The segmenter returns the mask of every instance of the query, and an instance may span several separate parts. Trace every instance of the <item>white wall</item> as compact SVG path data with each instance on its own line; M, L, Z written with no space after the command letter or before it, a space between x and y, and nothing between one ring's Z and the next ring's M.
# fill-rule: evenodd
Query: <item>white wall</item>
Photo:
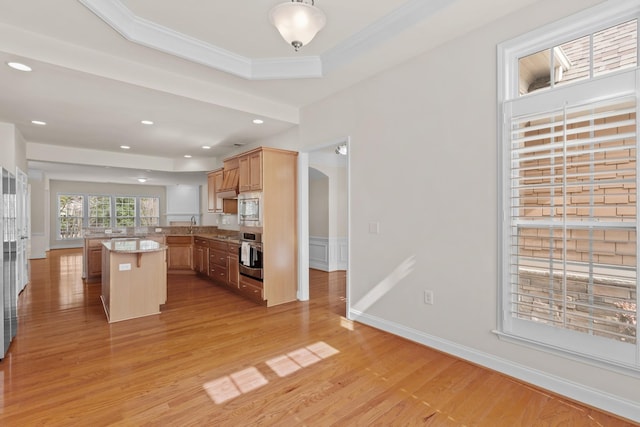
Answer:
M321 173L320 176L309 177L309 235L319 237L329 237L329 177Z
M49 249L50 217L50 205L49 182L48 178L41 171L33 171L29 170L29 183L31 190L30 200L31 206L31 233L30 250L29 259L46 258L46 253Z
M11 173L15 175L15 168L19 167L25 174L27 170L26 153L26 143L20 132L16 128L13 124L0 122L0 167L3 167Z
M193 216L197 224L202 224L200 201L201 199L201 186L195 185L184 185L179 185L166 186L166 219L162 221L163 225L171 225L172 222L189 222Z
M545 0L438 48L302 110L300 130L302 149L350 136L351 208L350 304L353 308L365 294L386 279L396 284L382 298L365 310L360 320L442 349L595 405L615 410L617 405L640 412L640 379L499 340L492 332L496 327L498 278L497 240L498 202L497 185L496 44L594 4L599 1L569 0L561 2ZM434 291L435 305L423 304L423 292L427 289ZM380 222L380 234L369 233L369 222Z

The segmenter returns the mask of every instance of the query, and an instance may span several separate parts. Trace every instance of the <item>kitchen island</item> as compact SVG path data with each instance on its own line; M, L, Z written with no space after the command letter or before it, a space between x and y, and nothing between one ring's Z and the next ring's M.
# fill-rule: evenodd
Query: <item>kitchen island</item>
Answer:
M152 240L130 239L113 239L102 242L102 291L101 298L107 319L111 323L160 313L160 306L165 303L167 298L166 253L167 246Z

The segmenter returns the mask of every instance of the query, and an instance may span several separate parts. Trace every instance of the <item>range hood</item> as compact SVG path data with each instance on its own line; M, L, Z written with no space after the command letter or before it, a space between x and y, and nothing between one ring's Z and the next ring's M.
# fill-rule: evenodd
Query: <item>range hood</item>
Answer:
M223 182L221 188L216 192L216 196L223 199L236 199L239 192L239 172L238 168L233 168L235 169L224 170L223 175Z

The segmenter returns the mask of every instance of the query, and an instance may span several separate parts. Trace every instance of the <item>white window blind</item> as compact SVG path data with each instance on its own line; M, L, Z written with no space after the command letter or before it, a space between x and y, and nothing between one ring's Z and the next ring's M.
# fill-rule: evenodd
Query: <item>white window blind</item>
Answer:
M601 82L588 82L539 97L523 98L505 103L504 149L506 188L503 194L505 218L503 229L504 273L502 325L505 333L555 348L636 369L640 368L640 349L637 338L638 299L637 292L637 98L634 71L610 80L606 85Z

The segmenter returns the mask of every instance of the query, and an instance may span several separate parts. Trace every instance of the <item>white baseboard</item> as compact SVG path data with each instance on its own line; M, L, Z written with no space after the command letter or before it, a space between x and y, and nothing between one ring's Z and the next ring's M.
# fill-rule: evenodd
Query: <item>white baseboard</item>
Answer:
M640 404L620 397L537 370L452 342L425 333L387 320L351 309L349 313L350 319L399 336L485 367L525 382L559 394L594 407L640 423Z
M348 239L339 237L323 237L309 236L309 267L327 272L339 270L346 270L348 262Z

